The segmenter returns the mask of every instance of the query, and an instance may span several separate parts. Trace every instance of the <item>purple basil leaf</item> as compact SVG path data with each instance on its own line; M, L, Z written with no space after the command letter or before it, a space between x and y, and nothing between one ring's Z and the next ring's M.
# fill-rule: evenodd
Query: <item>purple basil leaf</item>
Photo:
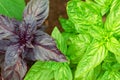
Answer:
M13 32L16 34L18 34L19 30L19 25L20 27L21 22L16 20L17 19L11 19L12 22L14 27L13 26L14 30Z
M4 60L5 54L0 54L0 66L1 68L4 63ZM0 78L0 80L1 80L1 79Z
M1 53L5 53L5 51L6 51L8 46L9 46L11 42L8 40L0 40L0 55Z
M15 28L16 23L17 24L15 20L11 19L9 19L9 18L2 15L0 15L0 40L14 34Z
M46 30L48 26L44 25L40 25L42 26L37 28L38 29L42 31L45 31Z
M34 56L36 60L40 60L44 61L51 60L63 62L67 60L66 59L64 55L62 54L61 53L53 43L53 47L52 45L50 46L39 45L38 47L38 45L36 46L35 47L33 51L34 51L35 55Z
M2 69L3 71L2 72L2 76L4 79L5 80L23 80L23 76L24 77L27 70L27 67L24 61L20 58L18 58L17 63L16 61L15 65L12 66L6 69L7 70Z
M24 57L28 60L36 61L36 58L34 57L35 53L33 52L33 48L25 48L25 50L23 54L25 54L26 57Z
M63 62L67 60L66 59L64 55L57 49L55 42L49 35L42 31L36 31L34 45L33 52L32 50L27 52L31 52L30 54L28 53L30 58L31 57L33 59L40 60L44 60L42 61L47 60L52 60L59 61Z
M24 19L25 23L27 26L28 28L29 26L28 30L29 28L29 32L31 32L31 30L35 30L37 26L41 26L41 25L47 17L48 16L49 8L49 0L31 0L27 5L24 11Z
M2 68L2 76L4 79L5 80L22 80L22 79L24 76L27 70L27 67L25 63L21 58L20 55L22 51L19 47L19 46L20 45L17 44L9 46L6 52L4 66Z
M16 45L11 45L7 48L5 56L5 64L6 68L12 66L16 63L17 59L19 56L21 52L20 53L21 49L20 51L19 46L18 44L14 44Z

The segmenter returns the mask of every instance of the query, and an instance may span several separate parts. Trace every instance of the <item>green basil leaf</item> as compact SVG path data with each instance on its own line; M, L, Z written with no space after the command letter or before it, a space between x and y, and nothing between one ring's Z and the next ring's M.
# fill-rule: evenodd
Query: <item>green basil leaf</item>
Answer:
M101 71L98 77L96 77L98 78L94 80L101 80L101 79L103 76L105 72L106 71Z
M91 70L95 68L97 66L103 61L106 56L108 51L106 49L103 43L99 42L95 40L93 40L93 41L89 47L88 48L85 54L78 64L75 75L76 80L77 78L81 79L79 78L84 78L87 73Z
M103 73L102 69L102 65L101 64L99 65L98 66L94 68L94 73L93 80L97 80L98 77ZM86 75L86 77L87 77L87 76Z
M62 53L66 54L67 49L67 45L62 35L58 29L56 26L52 32L52 36L55 40L57 44L57 46L62 52Z
M85 80L94 80L95 76L94 75L94 69L93 69L89 72L88 73L84 79Z
M118 0L113 0L113 1L110 11L109 15L108 15L106 20L105 25L106 30L112 34L117 35L115 36L119 36L120 34L120 1Z
M49 80L53 78L53 71L52 73L53 69L52 71L53 67L52 69L49 68L53 65L49 64L47 64L44 62L45 63L37 61L31 68L28 72L27 75L26 75L24 80ZM57 66L54 68L58 68L58 64Z
M109 71L112 70L112 64L114 63L110 62L104 62L102 65L102 69L105 70Z
M100 9L102 16L104 15L109 11L113 0L86 0L86 2L90 2L91 1L96 3L96 4Z
M102 70L105 72L103 74L101 74L101 76L99 76L99 78L97 80L119 80L119 78L120 76L118 74L120 74L119 70L120 70L120 63L117 62L113 53L108 53L107 57L105 58L104 62L102 63ZM118 76L119 76L119 77Z
M110 7L113 0L94 0L98 5L99 6L101 10L101 14L104 15L110 10Z
M106 71L101 78L96 79L99 80L119 80L120 78L120 72L108 71Z
M107 43L106 44L107 49L116 55L120 56L120 43L115 37L111 37Z
M102 70L103 70L112 71L110 70L115 71L119 71L120 69L120 63L117 62L116 57L114 54L109 52L106 58L105 58L103 63L102 64Z
M80 60L84 54L87 48L91 41L91 37L89 35L83 34L80 34L76 35L69 37L69 45L68 46L67 55L70 59L72 64L77 64ZM74 53L74 54L73 55L73 53Z
M64 29L65 32L75 32L75 27L73 23L71 23L73 22L68 19L59 18L60 24L61 24L63 29Z
M67 10L69 18L72 22L73 24L74 22L75 30L77 33L87 34L85 33L89 34L94 38L99 40L103 38L102 37L104 34L104 30L102 29L103 27L102 16L99 8L94 2L90 2L76 1L69 1L67 6Z
M104 60L104 62L110 62L111 63L116 62L116 60L115 55L111 52L108 51L108 54Z
M119 71L120 69L120 63L116 63L112 66L112 70L115 71Z
M67 65L69 64L64 64L66 63L62 64L62 67L61 65L57 71L55 71L54 75L55 73L55 78L53 79L58 80L73 80L71 71L69 66Z
M118 62L119 64L120 62L120 56L119 55L115 55L116 59Z
M99 76L97 80L108 80L108 76L110 72L108 71L106 71L106 72L101 75L103 76Z
M25 7L25 3L24 0L0 0L0 14L2 14L7 16L11 18L15 18L19 20L23 19L22 18L22 15L24 7Z
M92 37L88 34L72 34L69 38L70 44L68 45L72 44L79 43L90 43L92 41Z
M98 66L91 70L90 69L90 73L89 71L88 73L83 80L97 80L97 78L101 73L101 65L98 65Z
M26 75L24 80L54 80L52 79L57 80L72 80L72 74L68 64L66 63L54 62L50 61L52 62L45 62L37 61L31 68L28 72L27 75Z
M87 3L82 1L69 1L67 5L67 11L69 19L74 23L76 31L79 33L87 33L85 32L91 30L91 28L96 27L103 27L102 16L100 12L98 7L97 7L95 3L91 2Z
M63 32L62 31L62 35L67 45L71 42L69 40L70 36L74 36L75 34L75 33Z

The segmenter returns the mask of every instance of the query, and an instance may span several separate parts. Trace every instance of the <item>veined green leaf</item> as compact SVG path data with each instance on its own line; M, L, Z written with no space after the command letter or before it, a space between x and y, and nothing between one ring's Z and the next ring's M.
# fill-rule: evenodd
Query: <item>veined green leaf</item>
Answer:
M113 0L86 0L86 2L91 2L91 1L96 3L96 4L99 8L101 12L102 16L104 15L109 11Z
M116 62L115 55L111 52L108 51L108 54L104 60L104 62L108 62L113 63L111 62Z
M52 32L52 36L55 40L57 44L57 46L62 52L62 53L66 54L67 49L67 45L61 33L60 32L57 28L56 26Z
M73 23L71 23L73 22L68 19L59 18L60 24L61 24L63 29L64 29L65 32L75 32L75 27Z
M72 74L68 64L67 63L53 62L43 62L37 61L31 68L27 74L24 80L72 80Z
M69 38L70 44L68 45L72 44L79 43L90 43L92 39L90 35L88 34L72 34Z
M98 66L88 72L88 73L83 80L96 80L99 75L102 74L101 67L101 65L98 65Z
M93 80L97 80L98 77L103 73L102 69L102 65L101 64L99 65L98 66L94 68L94 73ZM86 75L86 77L87 77L87 76Z
M101 10L101 14L104 15L109 11L111 4L113 0L94 0L98 5L99 6Z
M112 70L112 64L113 66L114 62L105 62L102 64L102 68L105 72L107 70L108 71Z
M119 71L120 69L120 63L116 63L112 66L112 70L115 71Z
M25 3L24 0L0 0L0 14L2 14L12 18L17 18L15 19L21 20L22 19L22 15L24 7L25 7Z
M120 56L119 55L115 55L116 59L118 62L119 64L120 62Z
M99 76L97 80L106 80L110 72L108 71L107 71L101 76Z
M115 37L111 37L107 43L106 44L107 49L116 55L120 56L120 43Z
M76 31L79 33L86 33L87 30L88 32L91 28L96 27L103 27L102 18L102 16L100 12L99 13L99 8L92 2L88 3L81 1L69 1L67 5L67 12L70 20L74 23Z
M79 33L86 34L86 33L91 35L93 38L97 39L101 39L104 33L104 30L102 29L103 27L102 16L100 10L97 5L93 2L89 2L77 1L69 1L67 7L67 11L69 18L72 22L73 24L74 22L75 30L78 34Z
M84 79L82 80L94 80L95 76L94 75L94 69L93 69L89 72L88 73ZM79 78L78 80L80 80Z
M110 70L115 71L119 71L120 69L120 63L117 62L116 57L113 53L109 52L105 59L104 60L102 64L102 68L103 70L112 71Z
M113 0L113 1L110 11L109 16L108 14L105 24L106 31L107 30L113 34L118 35L119 37L120 33L120 1L118 0Z
M88 74L86 74L84 78L80 79L79 78L74 80L97 80L97 78L101 73L102 75L101 69L101 65L98 65L98 66L88 72Z
M97 80L119 80L120 79L120 75L118 74L120 74L119 69L120 71L120 63L117 62L115 58L114 54L109 52L107 56L102 64L102 70L105 72L101 74L100 75Z
M39 62L39 61L35 63L31 68L25 77L25 79L23 80L43 80L52 79L54 75L53 74L53 70L52 69L48 69L53 65L48 64L50 65L45 64L47 63ZM58 66L57 66L53 68L58 68Z
M55 71L54 75L55 73L55 75L54 79L57 80L73 80L71 71L69 66L67 65L69 64L64 64L66 63L62 64L62 67L61 65L57 71Z
M70 36L76 35L75 34L75 33L63 32L62 31L62 35L64 39L65 40L67 45L68 45L70 41L68 40Z
M120 64L120 43L115 37L111 37L107 43L106 44L106 48L107 46L108 50L115 54L116 59Z
M107 71L103 74L104 75L96 80L119 80L120 78L120 72L112 71Z
M68 46L67 55L70 59L72 64L77 64L83 56L87 48L91 41L91 37L89 35L83 34L79 34L77 35L76 35L69 37L69 45Z
M88 48L85 54L78 64L75 75L75 78L78 79L84 78L87 73L91 70L93 69L101 63L106 56L108 51L106 49L103 43L99 42L95 40L94 40Z

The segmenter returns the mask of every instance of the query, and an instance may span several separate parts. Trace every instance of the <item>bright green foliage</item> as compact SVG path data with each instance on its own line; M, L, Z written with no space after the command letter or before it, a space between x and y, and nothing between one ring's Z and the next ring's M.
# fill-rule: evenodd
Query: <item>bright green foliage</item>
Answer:
M70 69L68 63L62 63L58 62L60 63L56 62L43 62L37 61L31 68L26 76L24 80L72 80L72 74Z
M51 61L47 62L43 62L37 61L31 68L27 74L24 80L73 80L72 72L71 72L68 62L55 62ZM57 47L65 54L66 54L67 48L67 44L66 44L64 39L62 35L56 27L55 28L52 34L52 37L54 37L54 40L55 38L57 45L58 43Z
M111 6L111 4L113 0L86 0L86 2L89 2L94 1L97 5L99 8L101 12L102 16L106 14L106 12L107 14Z
M110 13L108 15L106 19L105 26L106 30L110 33L112 33L110 34L118 37L120 36L120 1L118 0L113 0L113 2L111 6Z
M98 5L99 6L101 10L101 14L104 15L108 12L111 6L111 4L113 0L94 0Z
M58 27L55 27L52 33L52 37L56 40L57 46L62 52L62 53L66 54L67 49L67 45L62 35L57 28Z
M77 35L73 34L75 35L70 36L68 41L69 41L68 47L69 46L67 51L67 55L70 59L72 64L77 64L80 60L85 52L88 46L89 45L90 45L91 40L90 42L91 38L89 35L83 34L75 34ZM73 54L73 52L74 52L74 53Z
M106 44L106 48L107 47L109 51L113 52L115 55L119 55L120 57L120 42L115 38L113 37L112 36Z
M81 61L80 59L80 63L79 61L76 71L75 78L78 78L78 76L80 80L81 79L85 77L85 73L86 74L91 70L97 66L103 61L107 54L107 51L104 45L104 44L101 43L97 41L93 41L86 51L85 55L83 57Z
M113 53L109 53L102 64L102 71L101 69L102 73L102 74L99 75L101 76L98 76L97 80L119 80L120 78L120 70L119 72L120 68L120 64L116 62L116 61L115 57Z
M24 7L25 7L25 3L24 0L0 0L0 14L2 14L12 18L17 18L15 19L21 20L22 19L22 15Z
M66 56L70 61L70 66L66 63L58 63L52 62L52 67L48 68L46 68L44 72L37 74L36 75L42 76L41 74L45 72L45 74L48 73L48 77L50 72L50 76L48 80L51 78L51 80L57 80L60 76L63 77L59 80L107 80L120 80L120 1L118 0L88 0L84 1L80 0L69 0L67 5L67 9L68 19L66 19L60 18L59 20L64 30L61 34L57 28L54 29L52 35L58 45L58 47ZM51 67L51 63L44 62L44 64L39 64L43 66L45 64ZM57 67L62 66L62 71L59 71ZM31 69L35 69L35 68L36 63ZM51 72L53 66L55 70ZM29 76L31 71L27 73ZM51 74L55 71L57 72L53 74ZM104 17L107 19L103 20L103 18ZM39 69L41 71L45 69ZM54 66L55 64L59 64L55 66ZM61 74L64 73L64 75ZM64 66L62 65L65 64ZM54 77L56 76L57 78Z
M62 25L64 30L67 32L75 32L75 27L73 23L69 20L61 18L59 19L61 24Z
M118 0L88 0L84 1L80 0L70 0L67 5L67 9L68 19L59 18L61 19L59 19L62 26L64 30L62 33L62 35L67 46L67 51L66 55L70 60L70 66L71 70L73 73L73 80L119 80L120 78L120 33L120 1ZM55 34L57 30L54 29L53 33ZM105 21L101 18L106 17ZM55 38L58 36L54 37Z
M92 37L99 39L100 39L102 35L104 34L104 31L104 30L100 28L103 27L102 18L102 16L99 8L95 3L91 2L87 3L88 2L76 1L69 1L68 3L67 10L70 21L71 21L73 22L75 27L75 31L78 33L83 33L81 34L85 33L89 33ZM102 33L103 33L103 34L99 34ZM77 6L74 6L75 5Z

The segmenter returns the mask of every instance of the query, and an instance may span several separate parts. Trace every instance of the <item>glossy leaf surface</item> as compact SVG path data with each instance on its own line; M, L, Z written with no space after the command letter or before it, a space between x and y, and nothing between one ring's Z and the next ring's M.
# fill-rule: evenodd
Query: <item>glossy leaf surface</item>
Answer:
M5 57L5 61L2 71L2 75L4 78L4 80L21 80L24 76L27 70L27 68L25 62L23 62L23 60L19 57L21 56L19 56L21 52L20 53L21 49L20 51L17 44L16 45L12 45L8 47Z
M101 63L106 56L107 55L107 51L104 45L96 41L93 41L89 47L88 48L85 54L78 64L77 67L77 69L75 75L76 80L77 78L80 79L84 78L87 73Z
M120 15L120 4L119 0L114 0L111 7L109 15L108 15L105 23L105 27L110 34L118 36L120 35L119 31L120 33L120 17L119 19Z
M27 75L24 80L34 80L32 79L37 80L53 80L51 79L58 80L72 80L72 74L69 67L67 63L63 63L53 62L41 62L39 61L35 63L27 74Z
M29 2L24 11L24 16L23 14L24 18L24 19L26 23L28 26L33 28L33 27L37 26L41 26L41 25L48 16L49 10L49 0L33 0Z

